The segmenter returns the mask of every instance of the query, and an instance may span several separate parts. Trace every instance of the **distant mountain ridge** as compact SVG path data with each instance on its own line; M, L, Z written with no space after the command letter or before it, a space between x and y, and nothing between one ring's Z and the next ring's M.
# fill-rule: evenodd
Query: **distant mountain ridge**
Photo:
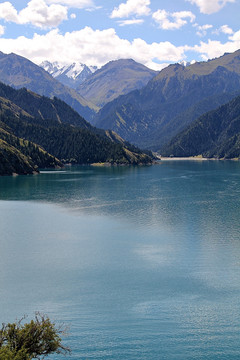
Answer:
M79 63L74 63L66 66L62 66L57 62L44 61L39 65L43 68L56 79L62 83L73 88L84 98L99 107L101 107L119 96L127 93L133 90L142 88L151 79L158 73L131 59L121 59L119 60L111 61L109 62L99 69L95 66L89 66Z
M21 56L12 53L8 55L0 52L0 81L18 89L24 87L34 92L51 98L55 96L64 101L78 112L82 116L88 120L92 119L98 109L95 105L86 100L74 90L64 85L55 79L46 71L29 60Z
M110 61L101 68L96 71L77 87L77 92L86 99L90 101L99 107L101 107L110 102L119 96L126 94L133 90L142 88L144 86L157 74L157 72L131 59L119 59L121 60Z
M54 77L56 79L65 85L75 89L81 84L91 75L97 70L97 66L88 66L84 64L80 63L76 63L68 64L63 66L61 65L57 62L50 62L46 60L42 62L39 66L41 67Z
M159 150L174 136L201 115L208 111L216 108L232 99L240 93L240 50L230 54L226 54L219 58L211 60L207 62L195 63L185 67L179 64L174 64L165 68L142 88L131 92L118 98L107 104L101 109L97 115L95 122L96 126L101 128L114 130L122 137L140 147L155 150Z

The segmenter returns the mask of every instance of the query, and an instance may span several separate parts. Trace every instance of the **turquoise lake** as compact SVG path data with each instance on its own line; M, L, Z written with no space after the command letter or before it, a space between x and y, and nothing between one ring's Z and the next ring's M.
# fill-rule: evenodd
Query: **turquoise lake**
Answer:
M0 177L0 323L14 321L25 315L33 317L35 311L43 312L58 323L63 323L69 327L64 343L72 348L72 354L66 359L126 360L240 360L240 163L232 161L164 161L158 165L146 167L68 167L60 171L44 171L38 176ZM56 355L48 359L65 359Z

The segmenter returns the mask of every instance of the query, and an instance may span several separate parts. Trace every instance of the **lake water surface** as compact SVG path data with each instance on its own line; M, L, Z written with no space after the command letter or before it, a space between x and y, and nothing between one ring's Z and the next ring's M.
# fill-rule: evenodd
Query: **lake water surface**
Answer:
M72 348L72 355L66 359L127 360L240 360L240 162L195 161L168 161L152 167L70 167L60 171L48 171L36 176L0 177L0 322L13 321L26 313L31 318L35 311L45 312L52 319L69 326L69 334L64 343ZM63 359L60 355L50 359Z

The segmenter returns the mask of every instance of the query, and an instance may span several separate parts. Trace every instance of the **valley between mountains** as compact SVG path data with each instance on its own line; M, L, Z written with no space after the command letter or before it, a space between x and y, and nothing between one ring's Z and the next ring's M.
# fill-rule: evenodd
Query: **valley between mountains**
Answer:
M171 64L158 73L130 59L111 61L99 69L94 65L90 67L83 64L62 64L46 61L38 65L16 54L8 54L0 53L0 174L4 175L33 173L47 167L62 167L65 163L78 164L107 163L112 164L151 164L153 160L152 151L164 156L203 156L208 158L229 159L240 157L240 50L208 61L189 64Z

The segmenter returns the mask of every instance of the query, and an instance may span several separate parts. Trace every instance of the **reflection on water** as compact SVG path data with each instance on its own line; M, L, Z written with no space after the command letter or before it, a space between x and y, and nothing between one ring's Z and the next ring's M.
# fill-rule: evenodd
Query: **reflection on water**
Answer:
M240 202L240 164L236 162L182 162L167 162L151 167L70 167L60 171L45 171L39 176L0 177L0 306L0 317L2 321L12 321L24 314L32 315L35 310L46 312L51 316L70 325L70 337L66 340L73 350L72 359L131 360L186 359L231 360L240 358L239 342L240 248L239 214Z

